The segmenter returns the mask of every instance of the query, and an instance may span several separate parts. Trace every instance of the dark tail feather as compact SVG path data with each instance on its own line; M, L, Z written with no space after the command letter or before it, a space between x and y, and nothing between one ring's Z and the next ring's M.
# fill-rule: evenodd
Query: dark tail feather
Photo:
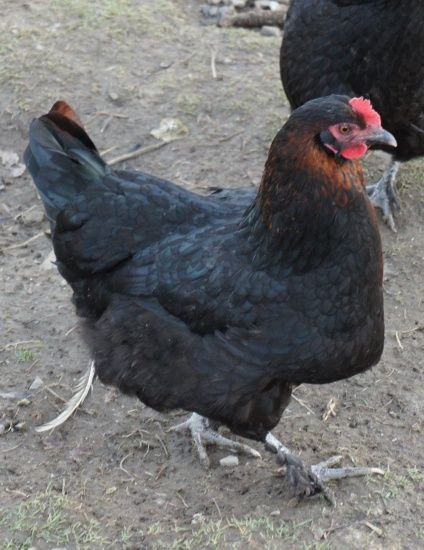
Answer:
M31 123L29 135L29 144L24 155L24 161L36 185L44 204L47 215L54 227L56 216L66 205L89 186L95 186L103 190L102 178L111 171L100 156L95 146L83 128L79 118L69 105L63 101L57 101L49 113L35 120Z

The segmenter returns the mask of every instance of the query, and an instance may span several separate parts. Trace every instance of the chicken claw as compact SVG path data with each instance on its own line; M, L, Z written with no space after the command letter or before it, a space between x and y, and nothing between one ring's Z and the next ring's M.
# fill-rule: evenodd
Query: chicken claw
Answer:
M334 500L326 490L324 483L331 480L350 477L363 476L375 474L384 475L384 471L379 468L371 467L355 467L333 468L331 467L339 463L344 458L339 455L331 457L324 461L310 467L305 466L301 459L293 454L270 433L266 437L266 447L277 453L277 462L287 467L287 478L291 487L293 495L297 497L311 496L321 493L333 504Z
M210 465L210 461L205 448L205 444L214 444L222 448L229 449L234 452L238 452L246 454L256 458L261 458L261 454L254 449L242 443L228 439L217 432L210 427L210 423L208 419L194 412L186 421L169 429L173 431L181 432L186 430L190 431L200 459L203 465L208 469Z
M400 202L394 187L395 180L400 164L399 162L393 162L389 168L378 182L372 185L367 186L366 190L374 207L381 210L383 219L394 232L396 232L396 226L394 220L395 215L400 212Z
M303 463L300 458L279 448L277 455L277 462L286 467L286 474L293 496L301 498L305 496L309 497L320 493L324 493L325 489L319 478L312 470L312 468L308 469Z

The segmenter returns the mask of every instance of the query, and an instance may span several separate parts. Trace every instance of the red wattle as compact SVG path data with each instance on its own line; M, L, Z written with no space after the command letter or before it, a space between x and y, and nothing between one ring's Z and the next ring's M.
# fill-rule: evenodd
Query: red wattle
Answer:
M346 148L340 151L341 157L342 155L345 159L352 160L358 159L362 157L366 153L368 149L367 145L362 143L351 147Z

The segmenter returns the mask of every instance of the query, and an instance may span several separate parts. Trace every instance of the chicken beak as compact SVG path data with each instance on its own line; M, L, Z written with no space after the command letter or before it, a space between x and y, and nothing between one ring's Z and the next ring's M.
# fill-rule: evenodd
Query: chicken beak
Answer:
M384 145L392 147L397 147L397 142L395 138L391 133L380 127L372 130L369 132L366 138L366 142L368 146L377 145Z

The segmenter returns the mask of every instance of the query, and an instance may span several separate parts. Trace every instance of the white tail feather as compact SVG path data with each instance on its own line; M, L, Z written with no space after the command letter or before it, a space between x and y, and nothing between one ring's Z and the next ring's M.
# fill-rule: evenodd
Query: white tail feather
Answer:
M95 374L95 365L94 360L92 360L86 373L82 375L75 389L75 392L71 399L67 402L65 409L54 419L34 429L40 433L57 427L64 423L84 401L88 394L91 388Z

